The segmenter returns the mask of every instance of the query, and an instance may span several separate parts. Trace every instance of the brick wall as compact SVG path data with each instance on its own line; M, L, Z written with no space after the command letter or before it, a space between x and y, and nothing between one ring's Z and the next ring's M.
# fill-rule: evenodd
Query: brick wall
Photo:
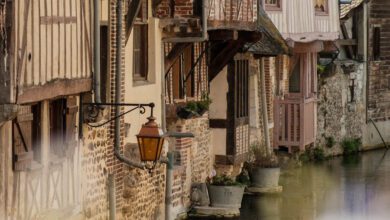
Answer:
M211 135L209 127L209 121L206 113L204 116L186 120L171 118L167 120L168 128L169 131L185 132L189 132L194 134L195 138L183 138L171 139L170 142L175 143L171 148L178 153L175 154L179 155L176 159L174 174L173 199L173 208L177 214L188 209L190 206L190 201L191 187L193 183L197 183L204 182L211 171L212 165L212 156Z
M173 16L174 17L176 18L181 17L191 17L195 14L193 8L194 0L174 0L173 11L174 9ZM170 0L162 0L160 4L158 6L156 10L156 17L162 18L166 18L170 17L170 13L172 13L170 10Z
M390 14L388 9L390 8L390 1L376 0L370 2L369 7L369 45L368 52L370 63L369 61L368 84L368 98L367 102L368 110L368 116L378 121L390 120L390 49L389 45L390 39L390 35L388 35L390 28L388 24L390 21ZM374 27L380 27L381 32L380 54L380 58L377 62L373 60L373 44L374 40L373 37Z

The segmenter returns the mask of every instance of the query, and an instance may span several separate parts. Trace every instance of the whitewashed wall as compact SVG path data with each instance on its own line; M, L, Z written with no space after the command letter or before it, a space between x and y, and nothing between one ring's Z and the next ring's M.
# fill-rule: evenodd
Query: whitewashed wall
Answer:
M338 0L329 0L329 11L328 15L315 15L314 0L282 0L282 11L272 11L268 10L267 13L273 22L285 38L288 39L299 42L308 42L316 40L334 40L338 38L339 17Z

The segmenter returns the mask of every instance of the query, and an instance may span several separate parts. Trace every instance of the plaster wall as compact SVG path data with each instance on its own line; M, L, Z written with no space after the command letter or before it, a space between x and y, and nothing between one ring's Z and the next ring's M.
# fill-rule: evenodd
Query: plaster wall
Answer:
M162 68L163 68L162 57L163 52L162 50L161 31L158 27L159 23L159 19L157 19L150 17L148 22L149 26L148 33L149 33L148 40L148 79L145 81L133 81L133 38L133 34L131 34L125 49L125 77L124 81L125 85L125 102L130 103L148 103L152 102L155 103L154 114L159 124L161 124L162 112L162 108L161 97L163 94L161 81L163 77ZM138 134L141 127L146 121L150 114L150 110L148 107L146 113L142 115L135 111L125 116L125 120L126 126L131 126L126 135L125 142L132 143L136 143L135 135Z
M227 94L228 90L227 71L227 66L225 66L221 71L210 83L210 97L212 100L210 107L209 115L211 119L226 119L227 115Z

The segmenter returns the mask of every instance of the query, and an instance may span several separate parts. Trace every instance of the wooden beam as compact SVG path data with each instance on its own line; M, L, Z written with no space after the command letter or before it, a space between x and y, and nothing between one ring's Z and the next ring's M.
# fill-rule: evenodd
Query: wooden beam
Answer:
M64 96L78 94L84 92L91 91L92 87L92 79L88 78L89 79L68 79L56 80L48 83L41 86L36 86L25 88L23 88L23 93L18 96L18 104L22 104L31 103L54 98Z
M341 39L337 40L337 43L341 46L353 46L357 45L357 40L355 39Z
M190 46L191 46L191 43L176 43L173 47L169 53L165 58L164 63L164 75L168 72L178 58L180 54L182 54L185 49Z
M238 38L238 31L236 30L211 30L213 31L208 31L209 40L214 41L235 40L239 39Z
M132 28L134 23L135 18L137 15L140 9L141 5L141 0L132 0L130 4L128 6L128 11L126 15L126 44L131 33Z
M218 74L228 63L234 56L238 51L238 50L244 46L245 42L240 40L236 41L232 40L227 43L227 45L221 50L220 50L218 54L211 54L212 59L209 65L209 81L212 81Z

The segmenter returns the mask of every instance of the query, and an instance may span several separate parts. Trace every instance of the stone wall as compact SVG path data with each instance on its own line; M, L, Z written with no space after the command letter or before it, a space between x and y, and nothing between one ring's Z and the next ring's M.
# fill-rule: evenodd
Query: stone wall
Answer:
M330 71L319 76L318 110L317 115L318 122L317 127L317 137L315 145L324 149L327 155L335 155L343 153L340 144L344 138L362 138L364 128L366 119L365 105L364 80L364 64L352 61L346 61L344 62L338 62L332 67ZM337 143L332 147L327 147L326 138L333 138Z
M87 219L108 219L108 199L107 177L106 154L107 149L109 145L108 139L109 139L108 127L106 126L99 128L91 128L84 125L84 137L82 149L82 182L83 190L82 201L83 213Z

